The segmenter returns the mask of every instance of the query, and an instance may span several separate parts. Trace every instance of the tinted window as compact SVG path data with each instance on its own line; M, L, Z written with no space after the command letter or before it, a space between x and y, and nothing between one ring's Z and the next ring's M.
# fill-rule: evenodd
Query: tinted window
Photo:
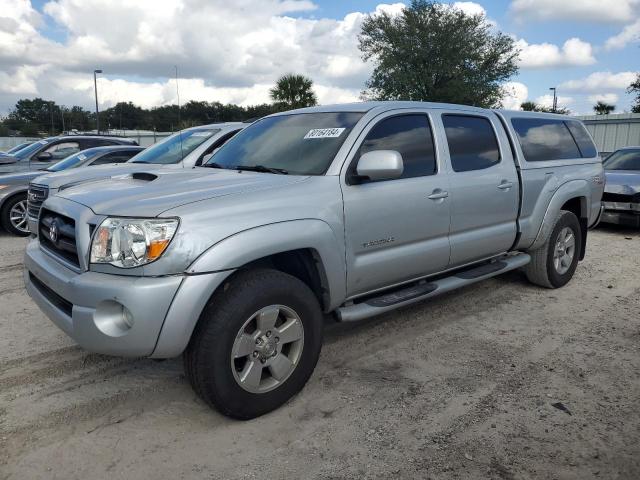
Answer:
M569 121L565 122L578 146L583 158L592 158L597 156L597 150L594 144L586 130L584 125L576 121Z
M619 150L610 155L604 163L605 170L629 170L640 171L640 149L635 149L631 150Z
M452 167L455 172L461 172L484 169L488 168L500 162L500 153L498 143L491 123L487 118L462 115L443 115L442 119L445 129L448 144Z
M121 151L109 153L99 158L90 164L93 166L100 165L118 163L122 163L126 162L132 158L136 154L140 151L130 150L132 151Z
M44 151L52 154L52 160L60 160L80 151L80 147L78 142L63 142L53 145Z
M282 115L261 119L238 133L220 148L205 165L227 168L236 168L240 166L253 167L260 165L267 168L284 169L290 174L313 175L323 175L352 129L362 116L360 112L338 112L336 113L303 113Z
M398 152L402 155L404 170L401 178L409 178L421 176L432 175L436 172L436 163L431 129L427 117L423 115L404 115L389 118L382 120L371 129L362 143L356 157L357 158L368 152L382 150L393 150ZM352 166L355 170L356 164Z
M562 159L581 158L581 154L574 139L564 121L551 119L529 118L513 118L512 124L517 134L525 159L530 162Z

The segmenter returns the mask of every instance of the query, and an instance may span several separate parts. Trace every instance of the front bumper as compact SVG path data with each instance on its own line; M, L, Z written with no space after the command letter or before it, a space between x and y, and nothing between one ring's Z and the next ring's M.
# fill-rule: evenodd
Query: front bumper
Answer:
M602 215L601 222L610 223L633 227L640 227L640 204L627 202L603 202L604 211Z
M27 247L24 260L24 279L27 292L49 318L82 347L92 352L122 356L148 356L153 353L168 312L185 276L149 277L122 276L92 272L77 273L71 270L41 250L37 239L33 239Z

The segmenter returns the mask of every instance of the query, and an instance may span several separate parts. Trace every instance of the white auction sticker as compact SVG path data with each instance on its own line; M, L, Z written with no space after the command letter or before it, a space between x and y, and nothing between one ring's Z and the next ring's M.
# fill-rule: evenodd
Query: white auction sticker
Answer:
M82 161L86 160L87 157L84 154L80 154L79 156L78 154L78 158L81 162Z
M325 128L321 129L313 129L308 132L304 137L304 139L332 138L336 138L340 136L344 132L345 128Z

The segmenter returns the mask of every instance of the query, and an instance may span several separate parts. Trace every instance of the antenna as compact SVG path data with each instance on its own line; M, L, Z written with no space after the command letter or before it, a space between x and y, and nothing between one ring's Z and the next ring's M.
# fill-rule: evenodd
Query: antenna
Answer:
M175 71L176 89L178 108L178 124L180 144L181 155L181 159L183 162L184 158L182 136L182 131L180 123L181 123L180 108L181 110L179 93L178 76L178 67L179 66L175 65ZM184 162L182 165L184 169Z

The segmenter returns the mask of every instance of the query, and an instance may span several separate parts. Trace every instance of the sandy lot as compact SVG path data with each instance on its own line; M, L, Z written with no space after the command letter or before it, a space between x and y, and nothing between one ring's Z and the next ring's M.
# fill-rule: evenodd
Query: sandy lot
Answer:
M359 478L640 479L640 231L608 227L591 233L588 254L570 285L555 292L530 286L517 271L365 323L328 325L324 349L317 369L304 391L280 410L250 422L231 421L210 410L193 394L184 377L180 359L162 362L114 358L89 354L74 345L43 316L24 293L21 276L21 254L26 242L0 233L0 479L171 478ZM552 406L560 402L568 412Z

